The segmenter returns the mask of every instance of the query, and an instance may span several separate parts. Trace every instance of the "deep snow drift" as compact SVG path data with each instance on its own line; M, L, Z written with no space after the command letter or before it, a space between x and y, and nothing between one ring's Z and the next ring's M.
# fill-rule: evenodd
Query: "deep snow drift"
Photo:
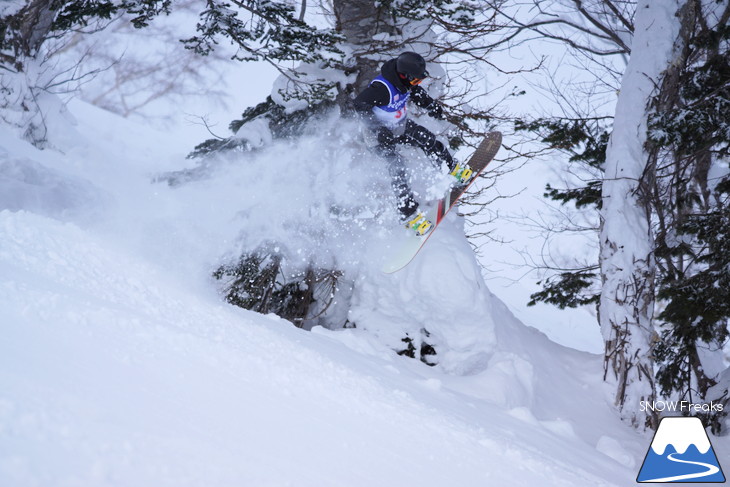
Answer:
M461 220L455 214L431 240L421 256L403 272L391 277L358 269L351 313L358 329L302 331L275 316L264 316L223 304L210 277L211 268L238 245L289 225L262 227L242 236L240 225L256 209L230 203L267 195L266 175L282 172L272 157L267 172L253 167L227 167L232 172L178 188L149 183L156 174L180 169L186 149L173 136L127 122L78 102L71 107L79 122L56 141L57 151L38 151L0 130L0 334L0 485L250 486L321 485L607 486L632 484L651 438L618 422L602 383L600 357L560 347L518 321L488 290L463 235ZM417 334L425 323L442 347L437 368L396 355L392 346L406 330ZM300 208L315 208L304 191L287 193L300 196L293 215L265 200L257 211L271 211L273 222L298 221ZM313 177L293 170L283 180L305 189ZM719 457L730 449L727 440L712 439ZM247 171L265 175L253 187Z

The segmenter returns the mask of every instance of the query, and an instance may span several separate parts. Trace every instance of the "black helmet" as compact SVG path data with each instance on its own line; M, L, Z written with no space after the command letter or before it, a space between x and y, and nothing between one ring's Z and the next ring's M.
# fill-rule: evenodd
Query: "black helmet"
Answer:
M421 80L429 76L426 70L426 61L422 56L414 52L404 52L397 57L396 62L396 70L400 76L409 81L417 80Z

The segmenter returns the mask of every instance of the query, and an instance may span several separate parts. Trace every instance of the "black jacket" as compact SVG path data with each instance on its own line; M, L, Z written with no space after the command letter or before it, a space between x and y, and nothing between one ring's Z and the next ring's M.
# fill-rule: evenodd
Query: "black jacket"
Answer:
M396 59L391 59L383 64L381 71L382 76L394 86L402 93L411 92L410 99L418 106L429 110L429 114L438 118L441 114L441 107L427 93L421 86L412 86L400 79L396 71ZM381 83L373 83L359 94L352 103L355 110L367 116L371 113L373 107L387 105L390 100L390 95L387 88Z

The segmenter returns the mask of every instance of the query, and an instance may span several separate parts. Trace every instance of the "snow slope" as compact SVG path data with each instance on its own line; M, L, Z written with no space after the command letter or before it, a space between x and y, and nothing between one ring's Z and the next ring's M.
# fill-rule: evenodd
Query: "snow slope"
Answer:
M278 319L236 310L217 303L213 295L203 299L168 281L159 271L126 255L105 249L106 245L77 227L30 214L3 212L0 218L2 241L2 306L5 312L1 358L2 455L0 470L3 485L350 485L466 484L538 485L546 475L562 485L610 485L600 478L611 473L612 463L606 459L585 470L558 458L544 458L543 449L570 450L569 442L543 428L529 428L530 420L501 413L498 409L443 389L439 378L429 370L411 371L403 359L370 356L344 348L333 336L305 333ZM585 455L574 446L572 455ZM525 469L516 478L514 468Z
M226 195L216 195L213 183L182 191L148 183L154 174L179 167L190 142L118 119L80 103L71 105L80 125L66 128L66 138L55 142L60 151L38 151L0 130L0 333L0 486L220 486L397 485L606 486L632 483L651 438L620 424L603 394L600 357L556 346L535 330L522 326L484 284L475 263L458 258L440 268L413 266L394 281L369 279L354 310L363 326L352 330L304 332L273 316L264 316L223 304L208 277L211 268L237 235L223 206ZM433 368L395 354L383 337L400 304L438 317L438 311L419 301L419 293L435 294L466 279L476 283L464 290L479 303L465 314L472 322L451 327L443 316L438 332L449 346L444 366ZM461 225L455 217L423 257L423 262L442 262L457 237ZM719 457L728 442L715 444Z

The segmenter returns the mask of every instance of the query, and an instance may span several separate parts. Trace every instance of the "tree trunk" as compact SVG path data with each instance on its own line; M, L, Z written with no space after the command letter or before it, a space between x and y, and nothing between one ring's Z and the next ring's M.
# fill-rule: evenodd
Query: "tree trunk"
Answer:
M640 402L654 400L655 394L652 348L655 334L653 324L655 264L654 260L649 187L653 182L653 169L646 147L649 105L662 76L674 57L679 28L676 16L682 0L668 0L664 2L641 0L638 4L630 60L623 78L617 105L613 131L607 150L602 196L600 254L602 289L600 304L600 324L605 343L605 380L616 388L615 403L622 417L636 427L656 427L658 417L648 412L641 412Z
M363 90L372 79L379 74L379 67L383 60L388 54L388 48L385 42L373 38L379 34L395 35L394 19L390 18L388 9L382 6L377 6L374 2L367 0L333 0L334 11L337 23L336 27L345 37L352 51L352 58L348 63L347 69L356 73L356 79L353 88L357 92Z

